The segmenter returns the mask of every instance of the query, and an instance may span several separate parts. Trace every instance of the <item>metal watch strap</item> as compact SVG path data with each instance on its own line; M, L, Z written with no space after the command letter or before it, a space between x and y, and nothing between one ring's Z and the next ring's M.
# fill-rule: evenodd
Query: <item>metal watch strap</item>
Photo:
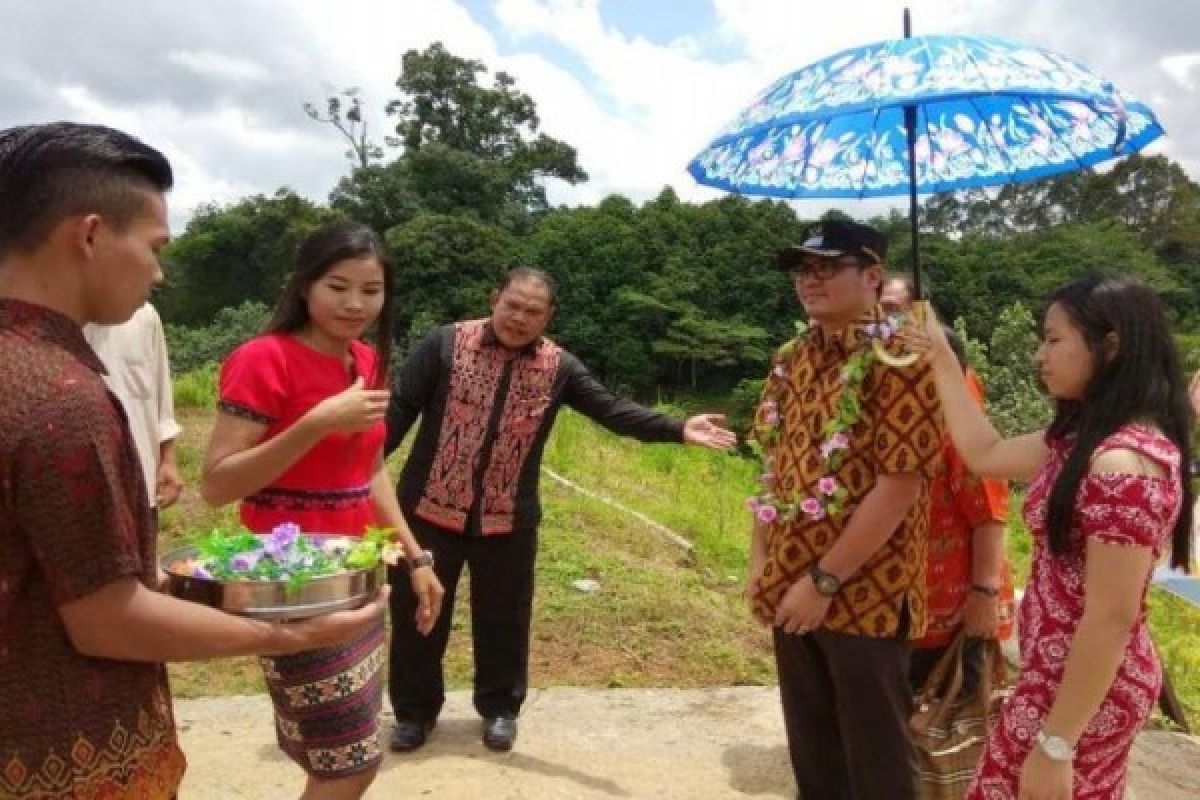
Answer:
M432 568L434 564L434 558L431 550L424 550L409 560L409 565L411 571L423 567L428 567Z
M817 589L818 593L825 597L831 597L837 593L841 588L842 582L836 575L822 570L816 561L810 566L809 573L813 581L813 585ZM831 587L828 591L821 587L824 585Z
M1044 754L1052 760L1061 762L1072 761L1075 755L1074 748L1061 737L1050 734L1046 734L1044 730L1038 732L1036 736L1037 743Z

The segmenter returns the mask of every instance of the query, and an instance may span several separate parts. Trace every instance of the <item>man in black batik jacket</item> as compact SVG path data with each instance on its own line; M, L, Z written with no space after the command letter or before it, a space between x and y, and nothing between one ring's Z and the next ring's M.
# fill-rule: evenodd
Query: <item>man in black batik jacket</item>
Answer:
M391 642L389 692L397 723L389 746L400 753L420 748L445 702L442 663L450 629L455 592L464 565L469 566L475 672L474 705L484 719L483 741L491 750L510 750L516 736L516 719L526 693L537 530L541 515L537 484L544 446L560 405L566 404L615 432L649 442L679 442L719 449L733 446L736 435L721 426L721 415L701 414L682 422L616 396L596 381L577 358L542 335L556 310L554 280L539 270L523 267L512 270L491 297L491 317L441 326L417 345L396 380L388 415L387 454L396 448L419 416L422 420L397 487L403 513L446 590L442 615L430 636L418 635L412 625L394 625ZM391 611L394 620L410 619L417 606L407 580L393 580Z

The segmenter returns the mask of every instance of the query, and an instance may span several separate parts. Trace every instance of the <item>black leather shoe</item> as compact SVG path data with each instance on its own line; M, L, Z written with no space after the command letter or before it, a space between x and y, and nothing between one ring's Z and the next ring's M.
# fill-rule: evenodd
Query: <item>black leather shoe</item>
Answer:
M483 723L483 742L488 749L498 752L506 752L512 749L517 733L517 722L515 718L500 716L485 719Z
M389 746L393 752L411 752L417 750L425 744L428 733L433 729L435 722L428 722L401 720L397 720L390 739Z

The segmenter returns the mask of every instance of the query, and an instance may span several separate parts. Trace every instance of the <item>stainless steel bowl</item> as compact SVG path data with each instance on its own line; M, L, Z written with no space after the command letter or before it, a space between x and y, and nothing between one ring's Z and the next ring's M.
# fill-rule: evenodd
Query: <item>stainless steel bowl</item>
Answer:
M354 570L313 578L296 589L289 589L286 581L243 580L239 581L224 581L179 574L171 571L171 565L196 559L198 555L195 546L184 546L162 555L161 564L167 576L167 592L176 597L210 606L227 612L257 619L278 620L298 620L364 605L387 581L386 566L382 563L369 570ZM315 534L302 534L317 545L330 540L345 540L349 546L357 540L350 537Z

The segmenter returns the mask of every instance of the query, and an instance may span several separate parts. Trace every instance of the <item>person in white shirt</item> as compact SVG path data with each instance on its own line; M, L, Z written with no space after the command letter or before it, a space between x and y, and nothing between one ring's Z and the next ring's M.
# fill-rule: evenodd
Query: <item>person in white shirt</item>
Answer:
M179 498L183 487L175 455L175 439L183 430L175 419L168 353L161 319L152 305L144 303L126 323L109 326L90 324L84 325L84 336L103 363L107 372L105 382L121 403L128 419L145 479L151 507L157 511L169 506Z

